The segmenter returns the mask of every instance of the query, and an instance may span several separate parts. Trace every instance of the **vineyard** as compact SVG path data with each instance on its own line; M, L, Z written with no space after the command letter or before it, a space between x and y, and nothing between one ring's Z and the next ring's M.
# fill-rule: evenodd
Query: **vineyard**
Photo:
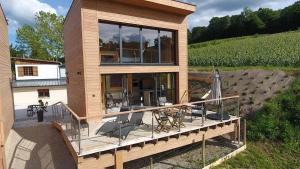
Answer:
M236 66L294 66L292 67L300 66L300 31L299 31L288 32L269 35L258 35L234 38L219 40L210 41L202 43L192 44L189 47L189 66L230 66L228 67Z

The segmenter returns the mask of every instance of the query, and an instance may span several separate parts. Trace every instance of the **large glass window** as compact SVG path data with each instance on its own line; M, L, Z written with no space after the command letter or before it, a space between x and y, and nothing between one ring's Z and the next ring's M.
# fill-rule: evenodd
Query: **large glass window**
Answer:
M136 27L122 26L121 31L122 29L121 37L122 35L122 51L123 49L122 62L125 63L139 63L141 62L140 51L140 28Z
M119 44L120 38L119 29L119 25L103 23L100 23L100 28L99 26L100 33L100 37L99 41L100 47L101 63L119 63L120 61L120 42Z
M159 39L158 30L146 29L142 29L142 44L143 58L143 62L146 63L159 63L159 44L158 37Z
M129 26L117 24L105 23L100 22L99 26L100 34L99 42L100 46L101 64L166 64L175 64L175 45L174 32L157 29L146 28L134 26Z
M175 56L175 52L174 41L173 32L167 31L160 31L161 54L161 63L174 63Z

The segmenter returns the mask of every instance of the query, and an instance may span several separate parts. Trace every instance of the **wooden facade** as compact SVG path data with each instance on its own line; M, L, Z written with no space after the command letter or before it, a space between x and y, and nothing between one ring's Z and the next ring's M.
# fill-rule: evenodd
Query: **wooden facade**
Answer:
M9 48L8 31L7 22L3 11L0 4L0 60L0 145L0 168L6 168L5 165L5 153L4 149L9 132L12 127L14 119L13 106L12 94L11 85L11 81L12 75L11 70L10 53Z
M187 15L191 13L195 10L195 6L171 0L130 0L126 1L116 0L107 1L103 0L74 0L65 22L64 32L65 44L65 54L68 82L68 94L69 106L80 116L88 117L93 116L100 116L100 121L103 114L103 108L101 102L102 97L101 84L101 75L105 74L126 73L153 73L157 72L176 73L177 87L177 104L182 97L182 102L188 102L188 97L186 91L188 87L187 70ZM99 24L100 20L128 24L155 27L172 30L176 33L176 65L172 66L142 66L137 65L133 66L100 66L99 34L100 29Z

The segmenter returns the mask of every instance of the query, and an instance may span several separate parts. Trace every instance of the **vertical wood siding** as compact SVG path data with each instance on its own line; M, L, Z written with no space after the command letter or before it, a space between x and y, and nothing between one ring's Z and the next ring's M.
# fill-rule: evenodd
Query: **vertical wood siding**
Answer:
M13 106L12 93L10 85L11 77L12 77L11 70L11 66L10 55L8 37L8 32L7 23L5 19L5 15L4 17L1 6L0 9L0 139L1 145L0 160L1 160L0 169L1 167L5 168L5 159L4 146L6 142L9 132L12 127L14 119Z
M155 69L169 70L177 74L177 88L178 90L177 103L181 97L183 102L187 102L188 97L187 95L183 96L185 92L188 88L187 71L187 17L182 15L155 10L148 8L139 7L116 1L96 0L83 0L85 1L76 0L80 2L78 6L73 5L68 16L65 26L65 52L68 75L70 83L68 86L68 98L70 107L76 112L79 110L84 113L79 114L88 116L101 115L102 111L101 96L101 81L100 74L102 74L100 65L99 36L99 31L102 31L98 24L99 20L111 21L145 26L156 27L174 30L176 32L177 48L176 60L178 64L174 69L167 66L158 67ZM141 70L144 72L153 72L153 67L137 66L135 70L138 74ZM117 70L121 70L127 67L123 66L114 66L110 71L105 68L105 74L113 73ZM75 78L77 69L83 71L81 78ZM80 24L82 25L81 29L74 31L74 24ZM77 15L80 10L79 5L81 5L81 18ZM81 37L75 40L74 36ZM81 39L82 43L78 43ZM75 45L71 48L72 44Z

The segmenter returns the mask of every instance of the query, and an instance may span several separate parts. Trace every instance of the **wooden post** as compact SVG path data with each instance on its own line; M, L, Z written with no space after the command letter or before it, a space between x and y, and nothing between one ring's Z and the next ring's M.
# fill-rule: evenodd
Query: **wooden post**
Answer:
M115 169L123 169L123 155L122 151L115 151Z
M238 139L238 145L240 145L240 128L241 130L240 125L240 119L238 119L238 129L237 133Z
M203 134L202 141L202 155L203 169L205 166L205 134Z
M244 140L244 145L246 145L246 144L247 140L246 142L247 138L247 132L246 123L246 119L244 119L244 138L243 142Z
M150 161L150 169L154 169L153 162L153 158L151 156Z

